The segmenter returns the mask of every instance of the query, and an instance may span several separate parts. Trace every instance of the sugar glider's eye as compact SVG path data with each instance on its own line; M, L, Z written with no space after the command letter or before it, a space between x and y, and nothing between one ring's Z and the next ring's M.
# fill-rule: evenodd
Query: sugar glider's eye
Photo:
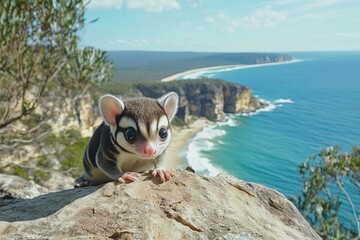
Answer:
M167 138L168 134L167 130L165 128L161 128L159 131L159 135L162 140L165 140Z
M126 129L124 133L125 139L128 141L133 141L136 137L136 130L132 127L130 127Z

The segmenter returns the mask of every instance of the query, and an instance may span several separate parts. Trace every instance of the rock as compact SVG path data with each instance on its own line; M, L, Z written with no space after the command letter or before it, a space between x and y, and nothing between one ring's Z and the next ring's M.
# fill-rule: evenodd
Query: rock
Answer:
M20 177L11 175L4 174L0 174L0 199L3 198L8 198L12 199L13 198L30 199L50 192L45 188L34 183L34 181L26 181Z
M251 88L239 84L227 82L223 80L209 79L198 79L196 80L184 80L158 83L154 84L145 83L141 84L137 84L137 86L144 96L155 98L159 97L169 91L174 91L179 95L180 99L179 110L176 116L188 123L189 116L205 117L212 121L222 120L227 113L247 113L255 111L260 108L265 107L266 104L251 95Z
M150 174L145 174L135 182L127 184L119 184L109 183L101 186L73 189L50 193L29 199L12 199L4 198L0 199L0 236L4 239L103 239L107 238L118 239L302 239L321 239L314 231L291 202L278 192L258 184L248 183L227 175L220 175L216 177L198 176L188 171L176 171L176 176L168 182L161 183L156 179L152 179Z

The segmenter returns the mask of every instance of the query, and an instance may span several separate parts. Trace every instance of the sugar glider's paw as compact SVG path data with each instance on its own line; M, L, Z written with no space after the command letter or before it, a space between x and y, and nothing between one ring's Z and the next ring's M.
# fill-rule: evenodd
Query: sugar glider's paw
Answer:
M176 174L171 170L167 170L164 168L157 168L152 171L153 178L154 177L159 176L162 182L164 182L169 180Z
M127 181L132 182L136 181L137 178L141 176L141 174L134 172L125 172L121 177L116 180L121 183L125 183Z
M74 188L84 187L88 186L92 186L93 185L92 182L87 179L83 176L81 176L81 177L75 180L74 183Z

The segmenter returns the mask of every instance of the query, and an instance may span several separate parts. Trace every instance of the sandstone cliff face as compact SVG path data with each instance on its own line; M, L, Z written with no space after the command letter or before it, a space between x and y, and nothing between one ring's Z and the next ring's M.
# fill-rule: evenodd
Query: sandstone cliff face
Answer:
M155 87L154 85L141 84L137 85L143 95L156 98L167 92L172 91L177 92L180 98L180 106L177 116L186 122L187 122L189 115L204 117L213 121L220 120L228 113L245 113L255 111L259 108L264 107L266 104L251 96L251 88L221 80L213 80L203 79L201 80L184 81L186 80L162 83L158 83Z
M109 239L258 239L320 239L290 201L276 191L254 183L248 183L226 175L220 175L216 177L198 176L188 171L176 171L175 177L169 181L161 184L149 174L145 174L135 182L127 184L119 184L109 183L103 186L74 189L40 195L35 197L28 194L22 195L22 191L28 191L32 188L35 193L41 194L35 185L30 185L13 190L0 199L0 239Z

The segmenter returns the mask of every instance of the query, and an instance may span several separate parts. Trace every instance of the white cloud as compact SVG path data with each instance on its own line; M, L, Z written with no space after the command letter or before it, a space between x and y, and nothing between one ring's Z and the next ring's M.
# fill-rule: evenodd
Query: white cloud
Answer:
M127 7L130 9L144 10L150 12L161 12L166 10L179 9L181 7L179 3L175 0L128 0L127 3Z
M327 38L336 36L345 39L357 38L360 37L360 32L338 32L336 33L319 33L313 34L313 37L322 38Z
M157 42L159 44L167 44L167 41L166 41L162 39L157 39L156 43Z
M216 28L222 32L234 33L237 28L250 28L254 29L261 28L269 28L278 26L282 22L287 21L287 16L279 12L272 10L269 6L264 8L259 8L254 11L250 15L239 18L233 18L227 15L224 11L220 11L213 17L207 17L205 22L212 23L216 22Z
M324 21L332 19L336 19L338 17L342 14L342 11L333 11L329 12L325 12L309 13L304 14L294 18L294 21L302 21L304 20L313 22L318 21Z
M354 32L339 32L334 35L336 35L342 37L351 38L355 38L360 36L360 33Z
M181 21L180 26L185 27L186 26L190 26L190 22L182 22Z
M220 19L227 19L228 18L224 12L221 12L216 16Z
M207 17L206 16L205 21L209 23L214 23L215 21L216 20L212 17Z
M332 5L337 4L344 1L345 0L315 0L310 3L302 5L300 5L300 8L305 9L312 9L312 10L316 8L323 8Z
M126 45L124 46L138 47L145 46L150 44L148 40L142 39L125 40L125 39L118 38L117 40L116 38L116 43L119 44Z
M142 10L150 12L160 12L168 10L179 9L181 8L180 4L175 0L91 0L88 6L91 9L110 9L112 8L121 9L122 7L126 7L130 9L138 10Z
M122 0L91 0L88 6L91 9L105 9L114 8L119 9L123 7L124 1Z
M288 20L287 19L286 15L280 13L275 11L268 7L267 7L255 10L252 14L241 19L237 22L234 22L234 24L239 24L245 27L250 28L266 28L275 27L280 23L286 20Z

